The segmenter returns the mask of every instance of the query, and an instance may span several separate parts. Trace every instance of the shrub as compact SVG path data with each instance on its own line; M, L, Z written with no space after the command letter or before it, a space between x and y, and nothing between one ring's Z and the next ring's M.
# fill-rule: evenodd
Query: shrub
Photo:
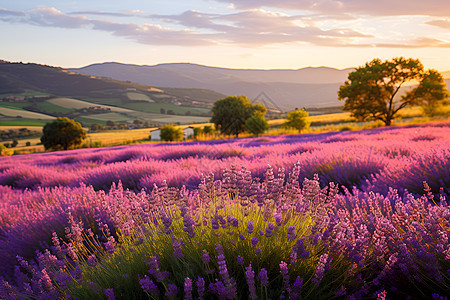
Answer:
M175 125L170 124L169 125L165 125L161 130L160 137L161 135L161 140L166 141L181 141L183 138L183 133L182 129L174 126Z

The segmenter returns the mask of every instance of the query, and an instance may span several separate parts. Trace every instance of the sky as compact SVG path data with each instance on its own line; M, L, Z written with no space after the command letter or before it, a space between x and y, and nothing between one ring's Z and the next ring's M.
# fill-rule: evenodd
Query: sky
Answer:
M31 62L67 68L84 66L95 63L116 62L143 65L184 62L229 68L272 69L296 69L310 66L314 67L325 66L341 69L360 66L374 58L389 59L400 56L418 58L426 68L432 68L442 71L450 71L450 0L219 0L85 0L79 1L49 0L0 0L0 59L15 62Z

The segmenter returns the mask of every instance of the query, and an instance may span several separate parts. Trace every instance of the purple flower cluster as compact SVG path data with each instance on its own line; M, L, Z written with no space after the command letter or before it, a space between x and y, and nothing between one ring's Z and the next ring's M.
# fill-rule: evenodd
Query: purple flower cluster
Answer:
M31 298L54 299L62 297L61 291L85 281L95 293L114 300L114 290L90 277L85 268L105 268L104 259L125 263L119 258L123 250L146 249L144 259L149 265L148 275L137 274L142 291L154 297L203 298L257 298L257 292L269 298L287 297L297 299L333 287L328 297L371 298L401 297L422 289L425 297L445 295L448 284L450 252L450 209L447 203L449 180L449 122L440 125L303 137L291 136L267 138L268 142L250 145L250 140L246 139L211 145L217 151L238 146L242 150L239 155L230 155L213 165L214 152L194 157L189 155L209 145L180 145L125 147L110 150L103 156L86 150L69 153L49 153L17 158L17 163L0 157L0 271L5 279L0 285L0 299L14 299L20 294ZM52 180L41 178L46 171L68 173L66 182L56 176ZM336 281L329 279L332 272L342 272ZM133 275L128 271L119 277L130 281ZM158 241L158 249L149 247L151 241ZM85 180L92 180L93 187L84 186ZM198 180L198 189L188 185ZM175 264L186 265L190 267L177 269ZM28 174L23 165L30 163ZM233 164L246 166L238 170ZM340 184L327 183L332 180Z

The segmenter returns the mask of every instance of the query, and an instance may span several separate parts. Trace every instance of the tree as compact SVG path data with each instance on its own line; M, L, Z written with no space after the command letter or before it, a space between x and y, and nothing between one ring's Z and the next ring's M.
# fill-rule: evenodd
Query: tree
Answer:
M49 149L62 149L66 150L77 146L81 144L86 137L86 132L81 126L81 124L73 120L66 118L59 117L52 122L45 125L43 129L43 136L41 137L41 141L44 146L46 150Z
M265 118L259 115L256 114L251 117L245 122L245 127L246 131L254 135L258 136L263 133L269 129L269 126Z
M203 133L202 128L198 127L195 127L193 128L194 132L194 138L196 138L201 134Z
M214 131L213 127L209 125L205 125L202 129L203 133L207 135L210 134L214 133Z
M98 131L102 129L102 126L100 124L94 123L92 125L91 123L90 130L93 131Z
M165 125L161 130L160 136L162 141L181 141L183 138L183 132L181 128L178 128L171 124L167 124L169 125Z
M352 112L352 116L359 121L376 120L381 120L386 126L390 126L393 120L400 110L410 105L423 104L426 86L433 85L433 93L429 94L429 101L435 97L447 92L445 85L439 84L434 84L440 80L436 75L437 71L424 71L424 67L418 59L398 57L383 62L379 59L375 59L365 64L365 66L357 68L349 74L348 79L340 88L338 92L339 100L345 100L344 110ZM419 81L417 88L412 89L400 96L401 89L407 82Z
M411 91L406 97L413 97L417 98L425 114L431 117L438 115L441 108L447 101L447 100L450 95L446 87L446 84L442 75L438 71L430 69L423 74L421 84Z
M216 101L213 105L211 123L215 124L216 129L219 129L222 134L231 134L238 137L239 133L245 131L245 123L251 116L256 115L264 116L266 109L263 105L259 104L253 105L244 94L240 96L230 96Z
M301 133L301 131L306 129L309 128L311 122L309 116L308 112L304 109L300 110L296 110L289 112L287 116L287 120L283 125L284 127L289 128L293 128L297 130Z
M8 150L7 147L1 144L0 145L0 156L9 156L13 155L14 150Z
M110 120L109 119L106 123L106 126L112 127L117 126L117 122Z

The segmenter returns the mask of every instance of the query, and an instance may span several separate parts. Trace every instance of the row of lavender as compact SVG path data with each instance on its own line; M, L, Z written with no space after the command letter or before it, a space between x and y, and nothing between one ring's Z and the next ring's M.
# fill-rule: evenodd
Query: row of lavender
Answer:
M107 193L87 187L73 188L66 187L24 192L3 188L2 194L7 203L23 200L17 210L2 211L3 217L9 217L9 225L3 225L2 254L2 273L6 277L0 286L0 299L56 299L61 298L106 299L258 299L327 299L338 297L353 299L379 298L444 299L450 288L450 208L442 194L437 200L432 195L417 197L407 193L400 195L391 189L386 196L357 190L340 194L336 184L321 188L317 177L298 183L302 165L296 163L287 177L275 176L271 168L267 169L262 180L252 177L249 171L225 170L222 180L214 180L211 174L203 178L198 190L171 188L164 184L148 193L144 191L137 194L114 184Z
M449 289L449 207L443 199L449 192L449 122L417 127L303 136L286 136L179 145L128 146L105 149L93 149L15 157L1 160L0 213L0 271L9 283L2 286L3 295L33 295L46 298L68 293L85 298L101 297L106 289L118 297L137 292L136 298L166 294L170 283L179 288L177 296L188 295L189 285L204 284L205 297L229 298L254 296L253 289L258 290L261 298L296 297L328 297L345 294L359 297L389 294L402 297L407 294L421 298L442 295ZM322 187L333 181L347 187L357 186L361 189L339 194L334 186L328 194L319 189L318 180L310 180L301 190L299 184L305 177L312 178L314 173L319 173ZM172 271L161 275L141 268L154 258L161 270ZM187 265L202 266L189 274L174 268ZM203 249L214 258L205 267L202 258ZM110 183L120 181L134 192L126 192ZM416 195L406 193L396 194L389 187L412 190ZM428 198L418 198L424 191L424 179L427 183ZM125 280L128 288L110 289ZM249 231L247 225L253 220L258 230ZM246 166L247 170L230 168L232 164ZM36 264L32 266L37 250L41 250ZM169 187L187 184L187 190ZM57 243L63 244L61 253L57 253ZM261 280L264 271L270 280ZM201 288L191 293L200 296ZM154 243L156 230L160 239ZM234 209L222 210L233 204ZM224 264L230 274L224 274ZM330 289L334 294L323 294ZM162 179L167 178L168 188Z
M450 173L449 153L450 145L450 122L407 127L405 128L384 128L365 131L302 135L291 135L246 139L198 142L178 144L138 145L26 155L2 158L0 162L0 185L9 186L19 189L34 189L40 187L92 185L96 190L103 189L107 190L112 184L121 180L124 187L137 191L144 189L151 192L154 184L160 185L165 179L169 186L180 187L184 185L189 189L195 189L199 184L202 173L213 172L219 180L222 170L234 164L237 168L244 167L252 172L253 176L261 178L268 164L277 171L286 172L297 160L302 164L300 178L309 178L318 173L323 185L329 182L335 182L348 188L355 186L365 190L369 185L372 190L386 194L389 186L401 190L407 190L416 194L423 194L423 180L428 183L434 193L449 193Z

